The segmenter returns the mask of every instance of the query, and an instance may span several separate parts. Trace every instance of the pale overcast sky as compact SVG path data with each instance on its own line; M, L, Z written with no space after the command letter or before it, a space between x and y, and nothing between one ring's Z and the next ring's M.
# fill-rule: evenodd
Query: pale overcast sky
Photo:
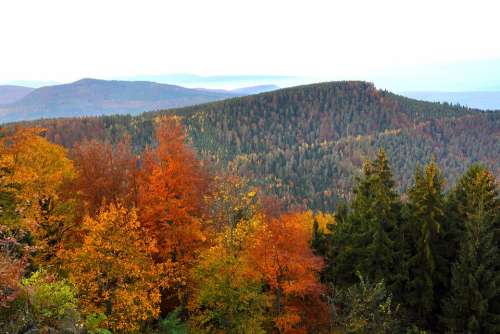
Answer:
M341 78L361 79L394 74L412 68L469 62L500 60L500 1L414 0L323 1L223 0L200 1L188 0L140 1L116 0L44 0L1 0L0 5L0 82L19 80L41 80L65 82L85 77L110 78L148 74L189 73L204 75L234 75L239 74L294 75L334 79Z

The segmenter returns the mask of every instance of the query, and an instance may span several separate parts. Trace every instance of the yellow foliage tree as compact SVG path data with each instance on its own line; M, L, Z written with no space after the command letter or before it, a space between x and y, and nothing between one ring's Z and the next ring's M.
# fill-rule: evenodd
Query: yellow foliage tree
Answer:
M103 313L107 316L106 325L116 332L135 332L139 330L141 322L159 316L160 290L173 274L165 271L169 266L165 263L159 264L155 263L150 254L157 252L155 240L150 238L138 220L135 209L128 210L122 206L112 204L100 210L95 219L88 217L84 218L83 227L85 234L82 246L65 253L66 265L71 280L78 290L82 308L86 314Z
M249 180L247 179L232 175L227 176L215 176L212 184L212 188L205 199L208 207L208 220L214 231L220 233L224 231L226 227L235 228L241 221L250 219L253 215L257 213L260 208L260 201L255 188L251 186Z
M61 199L61 187L65 181L74 177L73 162L66 157L66 151L63 147L51 143L42 137L43 130L36 128L20 128L0 138L0 167L2 171L0 179L0 186L2 193L10 193L14 199L18 217L15 221L16 225L30 232L34 237L38 258L47 261L53 258L57 248L67 230L71 214L71 205Z
M49 198L57 198L59 189L63 181L74 176L73 162L66 157L66 149L61 146L51 143L41 136L43 130L35 128L20 128L10 135L4 136L0 141L0 149L1 157L0 162L3 167L12 170L2 180L3 186L9 186L17 189L16 196L26 206L25 209L31 208L35 210L42 200ZM35 214L32 218L37 218Z
M320 212L319 212L314 215L314 219L317 224L317 230L326 235L331 233L331 228L336 225L335 216L332 214Z
M248 243L252 242L253 234L261 223L261 216L257 215L246 220L241 221L235 226L228 226L215 238L214 245L201 253L197 266L193 268L191 277L195 283L189 306L191 312L190 323L190 333L227 333L256 334L265 333L266 324L269 319L266 313L269 306L270 299L264 291L264 285L259 276L255 276L254 269L248 266L243 256L244 250L248 248Z

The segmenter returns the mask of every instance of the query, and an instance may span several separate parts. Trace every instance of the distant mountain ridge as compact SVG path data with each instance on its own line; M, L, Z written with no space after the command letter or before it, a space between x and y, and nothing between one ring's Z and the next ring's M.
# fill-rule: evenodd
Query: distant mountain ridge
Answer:
M135 149L139 151L152 140L155 118L160 115L175 115L181 117L189 133L190 141L202 157L212 161L217 170L227 169L249 177L257 185L291 205L303 205L312 209L331 210L342 199L348 198L365 159L373 157L379 148L384 148L390 158L396 181L404 189L410 185L417 164L424 165L434 155L445 171L449 185L471 164L480 162L488 167L496 176L500 176L500 112L489 112L446 104L417 101L375 88L371 83L347 81L316 84L277 90L271 92L208 103L184 108L145 113L137 116L110 116L75 119L46 120L33 123L47 129L47 137L54 142L70 147L81 140L96 139L114 142L129 134Z
M197 89L187 88L179 86L146 81L129 81L86 79L82 79L72 83L43 87L35 89L25 87L5 86L0 86L0 122L10 122L32 120L42 118L75 117L117 114L136 114L147 111L182 107L187 106L278 89L276 85L261 85L231 90L201 88ZM2 92L6 93L2 104Z
M110 81L94 79L83 79L72 83L42 87L34 90L22 98L12 103L0 106L0 121L7 122L43 118L91 116L124 113L137 114L144 111L186 106L234 97L235 94L195 90L173 85L161 84L143 81Z
M35 89L33 88L28 87L13 85L0 85L0 105L12 103L19 100L27 95Z

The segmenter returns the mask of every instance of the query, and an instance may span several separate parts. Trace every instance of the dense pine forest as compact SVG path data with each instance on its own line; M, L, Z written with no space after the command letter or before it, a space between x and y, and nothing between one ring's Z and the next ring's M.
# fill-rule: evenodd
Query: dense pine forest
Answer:
M299 87L181 109L146 113L138 117L122 116L51 120L6 126L0 132L0 333L419 333L500 333L500 199L498 191L500 114L406 99L361 82L338 82Z
M412 174L418 164L427 164L434 155L438 164L444 168L447 184L452 184L473 163L480 162L490 169L496 177L500 174L498 159L500 155L500 113L486 112L445 104L417 101L378 90L368 82L332 82L291 88L242 98L238 98L181 109L147 113L137 117L125 116L112 116L93 118L48 120L38 122L39 126L47 129L47 138L70 149L75 143L91 139L106 140L115 143L125 135L129 135L137 152L152 142L155 119L158 115L174 115L180 117L188 130L189 138L202 159L210 161L216 170L224 169L249 178L257 185L291 205L327 211L340 202L349 199L354 183L354 178L360 173L363 161L374 158L379 148L384 148L391 159L399 191L404 191L410 184Z

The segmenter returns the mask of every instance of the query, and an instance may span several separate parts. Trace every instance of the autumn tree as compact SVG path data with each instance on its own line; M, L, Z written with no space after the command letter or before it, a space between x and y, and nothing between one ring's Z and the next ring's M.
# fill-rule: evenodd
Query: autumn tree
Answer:
M108 142L102 142L95 140L87 141L76 145L71 152L71 156L74 162L77 174L72 186L72 190L78 193L84 213L95 215L103 204L108 203L121 203L130 206L135 205L136 195L136 178L138 170L138 163L136 155L132 151L129 138L126 137L115 145Z
M401 313L398 306L394 304L392 295L388 293L384 281L372 283L357 272L359 282L347 288L341 290L336 298L337 304L331 306L335 307L339 307L339 315L334 319L334 325L342 329L342 333L371 333L375 334L396 333L401 333L400 322Z
M248 264L243 254L253 241L257 226L262 222L259 215L240 221L235 226L227 225L224 230L217 237L214 245L202 253L198 263L192 270L192 279L196 282L190 303L190 328L192 333L239 333L243 334L264 333L268 318L265 313L269 305L269 297L264 290L264 283L255 275L254 268Z
M356 282L353 281L354 269L357 259L357 249L352 248L353 226L348 219L349 211L347 204L343 204L338 207L334 215L326 225L325 228L321 228L320 222L316 222L313 234L312 246L316 253L324 258L325 262L325 266L322 273L322 281L327 284L331 291L328 293L335 295L335 292L341 287L347 288Z
M11 179L13 172L14 162L11 155L4 151L0 156L0 220L2 225L12 227L17 224L19 217L19 213L17 210L16 192L18 189L18 185L13 183Z
M26 263L24 259L16 259L9 256L4 252L0 252L0 307L6 307L9 303L16 299L21 290L20 280L25 270Z
M319 212L314 215L314 220L313 224L311 245L317 254L322 256L327 259L331 252L332 233L336 226L336 222L335 215L327 213Z
M310 212L305 213L288 213L269 220L261 224L247 250L247 256L250 264L269 288L273 298L272 314L276 329L282 333L296 333L305 332L307 326L316 326L315 320L321 319L324 311L318 297L324 289L319 280L319 274L323 266L322 259L314 255L310 247L312 233L313 217Z
M171 285L172 291L164 291L164 298L177 298L179 291L185 284L189 269L193 262L196 252L206 239L203 231L202 220L204 197L208 184L206 174L201 162L197 159L194 151L186 145L186 135L179 121L174 118L160 118L156 128L156 141L155 146L147 149L142 156L138 188L138 207L140 219L149 233L157 242L158 246L155 251L155 260L160 263L167 263L174 267L177 276L176 285Z
M52 274L48 274L43 269L35 272L29 277L22 280L23 289L25 290L28 298L29 315L32 320L33 324L41 333L62 332L77 332L79 323L79 314L77 308L77 300L75 290L67 281L63 280Z
M4 199L9 198L14 200L9 210L15 205L14 215L10 214L10 220L17 221L16 227L29 231L33 235L37 251L37 259L42 262L47 262L53 259L66 230L71 223L72 207L71 203L61 199L61 186L68 180L74 177L73 162L66 157L66 150L62 147L51 143L42 137L43 130L35 128L18 128L3 136L0 140L1 166L2 174L0 180L0 189Z
M2 182L4 187L11 187L16 189L16 197L22 207L23 217L29 226L37 224L42 214L44 203L59 198L59 188L63 181L74 176L73 163L66 157L66 150L62 147L49 142L41 136L43 129L19 128L12 134L1 138L0 145L2 156L3 169L10 169L10 173L4 176Z
M142 321L159 316L160 291L165 279L172 273L165 271L165 265L155 263L150 254L158 251L155 240L148 236L138 218L135 209L129 210L120 205L110 204L99 211L96 218L88 217L84 220L83 225L85 236L81 247L67 251L64 257L66 261L66 267L71 281L77 288L80 302L85 314L104 313L107 317L105 324L117 332L130 332L137 331L140 327Z
M249 179L244 178L233 175L224 175L222 176L216 176L211 183L211 188L206 197L207 215L207 219L215 232L222 233L228 228L233 229L241 222L247 221L256 215L261 209L261 201L255 188L250 183Z

